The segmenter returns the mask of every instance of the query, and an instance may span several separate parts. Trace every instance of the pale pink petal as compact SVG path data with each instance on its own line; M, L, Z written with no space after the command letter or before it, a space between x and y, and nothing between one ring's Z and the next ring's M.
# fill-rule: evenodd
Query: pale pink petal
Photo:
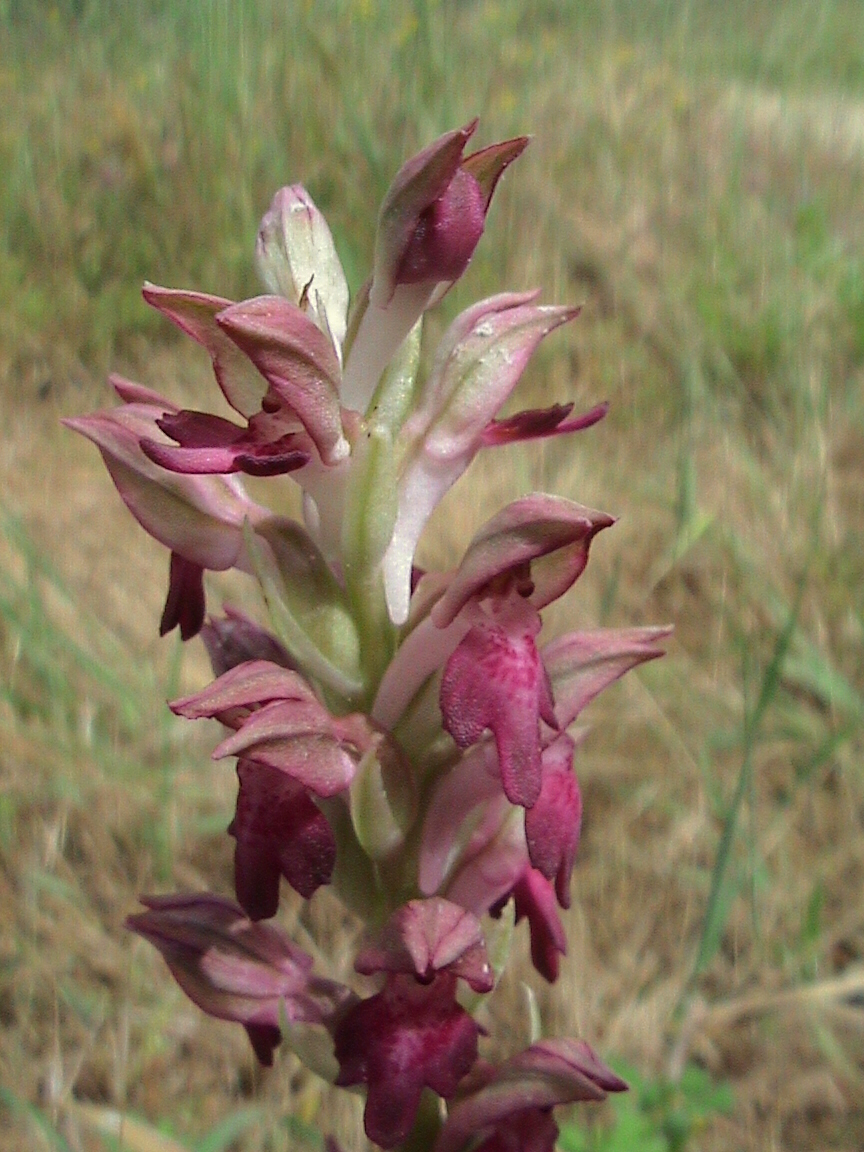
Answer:
M167 471L149 459L140 448L140 440L161 437L157 422L165 414L159 408L139 403L130 403L113 410L65 420L66 425L81 433L97 445L120 495L134 516L147 532L171 550L210 571L233 567L241 557L243 523L246 518L256 523L266 511L249 499L241 484L233 478L218 476L186 476Z
M657 645L670 636L673 629L669 626L625 629L605 629L568 634L542 648L542 658L552 681L556 704L556 714L560 728L567 728L578 716L584 707L604 689L637 665L655 659L664 653Z
M216 316L233 302L226 299L199 292L163 288L147 283L143 290L144 299L205 348L210 355L217 381L229 404L242 415L247 417L259 410L267 388L265 381L248 358L220 329L216 322Z

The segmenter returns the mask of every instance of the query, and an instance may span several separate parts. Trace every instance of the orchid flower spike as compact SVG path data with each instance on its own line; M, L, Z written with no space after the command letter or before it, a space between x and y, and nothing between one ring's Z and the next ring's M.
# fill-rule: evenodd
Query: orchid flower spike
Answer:
M381 204L369 277L350 307L347 282L328 224L299 183L278 190L261 222L254 256L267 294L238 302L201 292L145 285L144 299L204 350L230 417L183 409L151 388L114 377L120 407L66 421L95 444L132 516L170 552L169 590L160 628L203 637L215 679L169 705L176 716L224 726L212 759L236 761L237 799L228 831L234 842L234 899L204 893L151 896L127 924L156 948L182 989L205 1013L244 1026L260 1062L270 1064L280 1043L330 1084L363 1092L365 1132L378 1147L428 1152L552 1152L558 1132L554 1108L626 1088L582 1040L544 1039L494 1065L481 1056L477 1009L504 971L513 925L526 920L533 965L553 983L567 954L566 913L579 846L583 800L576 774L584 708L626 672L659 656L667 628L592 629L544 640L542 612L578 582L595 540L615 518L560 496L531 491L505 505L479 529L453 572L421 572L414 556L433 511L482 450L582 431L604 418L604 402L574 416L572 400L501 416L539 344L577 317L578 307L540 303L539 292L501 293L457 314L430 357L421 357L423 316L469 268L501 176L528 144L521 136L467 154L476 120L437 139L401 166ZM275 923L284 881L306 901L327 889L366 927L353 952L353 975L323 971ZM260 592L263 621L233 606L206 618L204 573L234 568L252 577ZM303 520L281 515L247 495L244 478L255 477L256 494L298 484Z

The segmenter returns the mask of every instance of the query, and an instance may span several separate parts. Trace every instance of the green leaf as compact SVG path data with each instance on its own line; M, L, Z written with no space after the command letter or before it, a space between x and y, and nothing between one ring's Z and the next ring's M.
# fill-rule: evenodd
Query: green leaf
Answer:
M292 655L310 676L350 700L360 695L363 687L359 661L359 637L343 593L320 551L299 523L275 517L253 528L247 521L244 527L245 545L266 600L274 630Z

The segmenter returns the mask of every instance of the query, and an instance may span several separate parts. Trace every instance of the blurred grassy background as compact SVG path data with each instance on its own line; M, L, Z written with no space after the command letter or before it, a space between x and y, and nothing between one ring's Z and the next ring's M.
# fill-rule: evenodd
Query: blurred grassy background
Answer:
M861 767L864 676L864 13L859 0L532 0L245 2L237 0L0 0L0 394L3 537L0 543L0 1071L3 1148L282 1149L316 1145L315 1126L337 1129L348 1148L361 1148L356 1102L326 1095L288 1056L271 1075L256 1071L241 1031L205 1019L176 991L159 960L120 927L140 891L199 886L230 890L231 769L208 762L209 736L168 716L164 699L207 678L201 651L154 638L168 560L126 516L91 447L58 429L58 417L108 403L107 369L127 373L187 404L215 406L207 365L140 301L143 279L236 297L257 292L251 258L257 221L279 185L302 180L329 219L353 289L366 277L378 201L403 158L441 132L480 114L479 144L530 131L535 142L501 187L472 268L429 325L431 338L458 309L487 292L543 285L547 301L585 301L582 317L539 351L517 399L612 401L610 418L578 440L489 453L439 518L426 558L452 561L475 527L504 500L536 485L621 515L576 590L552 615L549 626L674 622L671 653L593 706L594 731L579 761L587 818L568 926L572 948L557 986L537 992L548 1031L578 1031L671 1098L640 1148L675 1149L674 1095L700 1067L735 1096L732 1112L708 1109L683 1132L691 1149L860 1149L864 1144L864 774ZM520 961L488 1012L512 1048L524 1042L529 1017L518 978L530 976L520 932ZM324 958L339 970L341 920L324 895L307 914L287 900L285 922L316 935ZM609 1112L567 1135L567 1148L612 1148ZM252 590L225 580L218 587L253 609Z

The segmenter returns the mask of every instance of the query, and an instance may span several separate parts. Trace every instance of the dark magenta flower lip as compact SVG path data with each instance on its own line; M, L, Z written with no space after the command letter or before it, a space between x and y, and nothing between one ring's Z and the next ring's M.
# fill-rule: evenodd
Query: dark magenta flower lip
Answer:
M452 1097L460 1082L477 1059L479 1025L455 1000L456 976L445 971L426 983L408 975L388 974L383 991L351 1007L341 1018L334 1031L334 1052L341 1068L336 1083L345 1087L363 1083L368 1091L363 1122L367 1136L385 1150L404 1142L414 1124L423 1088L428 1087L445 1099Z

